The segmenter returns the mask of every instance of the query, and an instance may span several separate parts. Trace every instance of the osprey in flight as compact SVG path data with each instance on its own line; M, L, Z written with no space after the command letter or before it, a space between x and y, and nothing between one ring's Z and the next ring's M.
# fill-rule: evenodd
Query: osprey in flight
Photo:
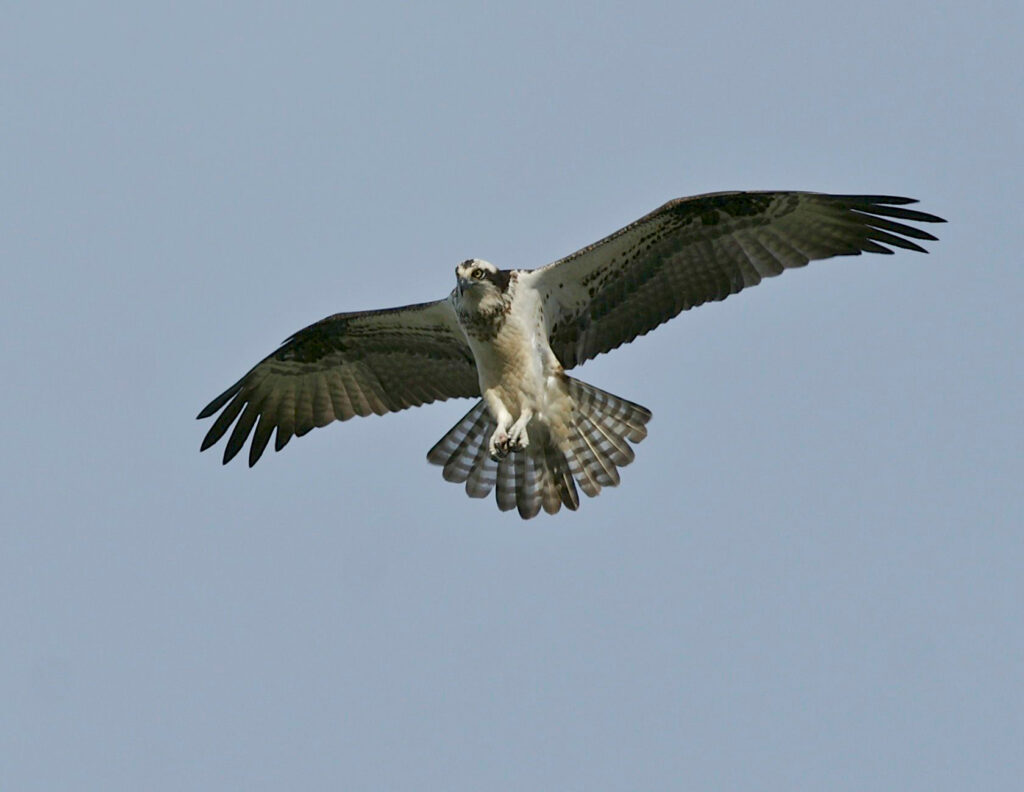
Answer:
M791 191L714 193L672 201L608 237L547 266L532 270L501 270L486 261L471 258L455 267L456 287L445 299L403 307L332 315L296 333L201 411L200 420L219 414L201 444L204 451L230 431L222 459L227 464L251 436L248 465L256 464L275 432L275 450L281 450L291 439L336 420L389 412L460 396L480 400L427 454L429 462L442 466L445 480L464 483L470 497L484 498L494 489L500 510L517 509L523 518L579 507L578 487L590 497L619 482L619 468L634 460L632 446L644 438L651 411L568 376L564 372L636 338L689 308L721 299L811 260L868 252L892 254L891 246L927 252L910 239L935 240L933 235L903 222L945 222L939 217L903 207L915 200L889 196L834 195Z

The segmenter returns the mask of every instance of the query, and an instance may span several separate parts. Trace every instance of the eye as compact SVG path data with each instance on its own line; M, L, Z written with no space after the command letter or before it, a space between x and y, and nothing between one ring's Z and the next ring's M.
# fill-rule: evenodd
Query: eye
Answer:
M480 269L476 269L472 271L471 277L476 280L480 280L484 279L485 275L484 271Z

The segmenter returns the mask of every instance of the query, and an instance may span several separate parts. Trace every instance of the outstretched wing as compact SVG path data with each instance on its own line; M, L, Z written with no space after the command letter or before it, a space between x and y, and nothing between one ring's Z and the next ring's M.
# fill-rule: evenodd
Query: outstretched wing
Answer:
M382 414L439 400L480 395L475 362L449 303L445 300L391 309L334 315L301 330L203 409L199 420L220 413L204 438L201 450L205 450L222 438L234 422L224 453L224 464L234 458L252 432L249 459L250 467L260 458L276 428L275 451L283 448L293 435L301 436L316 427L357 415Z
M891 246L927 252L909 239L936 240L931 234L891 218L915 222L945 222L939 217L903 207L914 199L888 196L833 195L803 192L722 192L672 201L610 236L559 261L520 276L542 294L551 347L566 370L634 339L687 309L734 294L788 268L802 266L813 260L865 252L892 254Z

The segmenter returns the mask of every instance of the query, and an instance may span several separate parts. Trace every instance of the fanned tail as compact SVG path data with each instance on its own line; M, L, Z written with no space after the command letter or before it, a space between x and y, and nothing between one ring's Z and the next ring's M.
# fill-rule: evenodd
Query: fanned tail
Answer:
M588 496L596 498L602 487L618 485L620 480L618 468L626 466L634 460L635 454L629 443L640 443L647 435L646 423L651 419L651 412L646 408L570 377L568 381L569 394L575 405L573 430L569 441L572 453L568 456L573 475Z
M542 507L549 514L557 513L562 506L574 511L579 505L578 485L590 498L598 495L602 487L616 485L620 482L619 468L629 464L635 457L632 446L646 437L650 410L567 376L566 385L573 409L561 432L536 418L528 425L529 445L496 462L488 454L488 443L497 426L481 399L428 453L428 461L443 467L443 476L448 482L465 483L467 494L476 498L485 497L496 488L496 501L502 511L516 508L525 520L536 516Z
M455 483L466 483L466 491L471 498L485 498L495 486L498 463L490 458L488 451L488 442L497 425L487 410L484 401L480 400L427 454L427 460L433 464L444 466L442 474L445 480Z

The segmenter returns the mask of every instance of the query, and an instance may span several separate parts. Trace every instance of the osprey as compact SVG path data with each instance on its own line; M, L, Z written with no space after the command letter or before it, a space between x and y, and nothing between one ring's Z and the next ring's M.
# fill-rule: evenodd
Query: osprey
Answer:
M522 518L579 507L578 487L591 497L620 481L619 469L634 460L632 445L644 439L651 411L566 375L566 371L638 337L687 309L724 298L786 269L833 256L894 252L889 246L927 252L912 240L936 240L931 234L902 222L945 222L936 216L903 207L914 199L892 197L791 192L722 192L674 200L602 240L538 270L502 270L481 259L466 259L455 268L456 287L445 299L397 308L332 315L296 333L202 410L197 418L217 417L201 444L204 451L229 432L222 462L231 461L250 437L249 466L257 462L275 431L275 450L281 450L291 439L336 420L391 412L457 396L480 399L426 455L448 481L463 483L470 497L484 498L494 489L500 510L517 509Z

